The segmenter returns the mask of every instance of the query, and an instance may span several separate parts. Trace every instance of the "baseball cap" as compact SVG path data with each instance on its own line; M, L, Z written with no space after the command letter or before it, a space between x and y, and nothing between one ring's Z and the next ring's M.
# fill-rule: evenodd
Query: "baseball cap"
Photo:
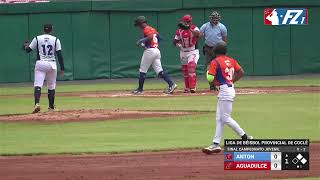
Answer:
M135 18L134 22L134 26L138 26L140 24L147 22L146 19L146 17L144 16L139 16Z
M53 25L51 24L44 24L44 26L43 27L45 32L51 32L53 28Z

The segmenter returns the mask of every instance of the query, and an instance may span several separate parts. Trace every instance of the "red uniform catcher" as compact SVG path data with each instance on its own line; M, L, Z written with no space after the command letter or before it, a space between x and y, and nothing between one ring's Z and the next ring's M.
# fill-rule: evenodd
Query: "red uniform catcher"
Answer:
M185 88L184 92L187 93L195 93L196 91L196 86L197 82L196 71L197 63L199 59L199 51L197 45L198 38L200 37L200 31L198 27L192 23L192 16L190 15L186 15L181 18L181 19L178 25L178 29L176 30L176 34L173 41L174 45L178 47L180 50L180 58L182 66L182 71L184 79L185 84Z

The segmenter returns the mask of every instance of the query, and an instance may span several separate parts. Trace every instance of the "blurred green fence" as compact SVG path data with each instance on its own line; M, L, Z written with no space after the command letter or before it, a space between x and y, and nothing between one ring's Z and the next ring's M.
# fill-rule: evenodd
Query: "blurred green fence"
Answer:
M178 18L187 13L192 14L194 21L199 27L208 20L208 16L212 10L218 10L222 16L222 22L228 27L229 49L229 54L239 60L248 75L283 75L305 73L320 73L320 53L318 52L320 39L320 25L318 17L320 13L320 1L282 0L270 0L266 1L252 0L160 0L155 1L145 0L110 0L106 1L88 1L66 2L56 1L48 3L20 4L0 4L0 61L0 82L24 82L33 80L33 68L35 61L35 54L27 55L21 50L21 46L24 41L42 33L42 23L54 23L54 35L58 36L62 43L65 59L66 75L62 80L137 77L142 50L135 46L135 42L142 34L132 26L132 22L135 16L145 15L151 25L157 28L164 38L160 45L162 56L162 63L165 69L173 75L180 75L179 51L172 45L171 40L174 35ZM307 7L309 11L309 26L265 26L263 18L264 8L269 7ZM204 60L201 53L198 71L201 75L204 71ZM156 75L152 72L150 76Z

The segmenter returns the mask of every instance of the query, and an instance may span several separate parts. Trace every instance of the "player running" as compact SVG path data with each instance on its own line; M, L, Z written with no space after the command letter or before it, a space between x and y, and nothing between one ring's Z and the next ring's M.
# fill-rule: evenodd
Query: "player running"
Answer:
M166 74L162 68L161 61L161 54L159 48L158 50L159 45L158 43L159 39L159 35L156 29L155 29L147 24L146 18L143 16L138 16L134 21L134 26L138 27L143 31L144 35L144 37L137 41L136 45L139 46L143 47L145 49L142 57L139 72L140 70L139 81L139 87L131 93L136 94L143 94L143 89L144 83L146 76L146 74L151 64L154 70L160 78L162 78L167 82L169 86L165 93L170 94L172 94L177 87L177 86L171 79L168 74Z
M197 63L199 59L199 51L197 45L198 38L200 37L200 31L198 27L192 23L192 16L187 14L182 17L178 25L179 29L176 30L176 34L173 41L174 45L180 48L180 58L182 66L182 71L184 79L185 86L184 93L194 93L196 92L196 88L197 80L196 71Z
M61 49L61 45L60 40L56 37L49 34L52 32L53 26L50 24L45 24L44 27L44 34L35 37L30 44L27 42L24 43L24 50L28 53L34 50L38 51L37 52L37 59L35 67L34 75L34 96L35 102L34 109L32 113L36 113L40 112L40 103L41 89L45 80L46 80L48 89L48 94L49 106L48 111L50 112L54 111L55 107L54 103L55 99L55 92L57 72L56 55L57 55L61 70L60 73L62 77L64 74L64 63L62 54Z
M216 45L215 51L216 57L211 63L209 69L207 73L207 78L210 83L212 83L219 88L218 100L216 112L216 129L215 136L213 140L213 144L206 148L202 149L203 152L207 154L215 153L219 153L221 150L220 144L221 140L224 130L224 125L226 124L230 127L244 140L253 139L253 136L248 136L235 120L231 116L232 110L232 106L235 96L235 91L233 83L239 80L244 75L244 71L241 67L236 60L226 55L227 50L227 46L225 42L221 42Z

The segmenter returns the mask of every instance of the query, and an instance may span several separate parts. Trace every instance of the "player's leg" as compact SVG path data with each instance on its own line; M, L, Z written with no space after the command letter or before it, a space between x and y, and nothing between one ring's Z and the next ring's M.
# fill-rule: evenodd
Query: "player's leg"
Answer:
M224 123L221 118L222 116L219 103L219 99L217 103L216 116L216 128L215 133L212 144L209 146L201 150L205 153L208 154L217 153L221 152L220 142L224 132Z
M44 81L46 76L45 68L43 67L42 62L38 61L37 61L35 66L34 75L34 109L32 113L38 113L40 110L40 105L41 89L43 86Z
M189 81L188 66L188 57L186 53L184 52L180 52L180 56L181 66L182 73L184 81L185 88L184 89L184 93L188 93L190 92Z
M145 50L141 59L141 61L139 71L139 85L137 89L131 92L134 94L142 94L143 92L143 88L146 77L146 72L147 74L148 70L152 63L152 52L149 49Z
M190 92L189 81L188 66L188 64L182 64L182 72L184 80L185 87L184 92L184 93L188 93Z
M161 64L161 59L160 61L161 56L160 52L158 49L157 55L155 60L153 61L152 66L154 70L160 78L162 78L168 85L169 86L167 91L165 91L165 93L172 94L177 87L177 86L173 81L169 75L164 71Z
M235 120L231 117L232 111L232 109L233 101L223 100L224 101L220 101L220 105L222 112L221 111L222 118L221 116L222 121L236 132L242 139L242 140L246 140L251 139L251 135L249 138L245 132Z
M196 72L197 64L199 57L199 53L195 53L188 56L188 76L190 91L191 93L195 93L196 92L197 78Z
M56 86L57 70L55 69L50 70L52 71L47 72L47 78L46 76L48 91L48 98L49 104L48 111L52 112L53 110L54 112L55 106L55 90Z

